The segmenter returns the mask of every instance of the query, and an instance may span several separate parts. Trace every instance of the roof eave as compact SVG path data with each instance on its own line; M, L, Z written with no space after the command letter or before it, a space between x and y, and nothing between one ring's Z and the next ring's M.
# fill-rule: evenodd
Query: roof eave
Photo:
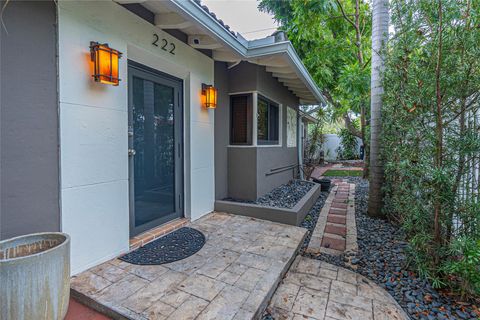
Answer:
M298 72L297 75L302 78L303 82L314 95L318 102L327 103L324 97L315 83L310 74L297 54L293 46L289 40L282 42L252 47L248 47L248 54L247 58L254 58L268 55L286 53L290 61Z
M249 46L249 42L241 37L237 37L227 30L198 4L194 1L176 0L170 0L170 3L190 18L198 23L203 27L208 30L216 37L236 53L247 59L268 55L286 53L290 61L297 71L299 76L307 87L319 102L326 104L326 101L322 94L299 57L290 41L281 42L259 46Z
M244 42L237 38L232 33L228 31L215 19L195 2L194 1L176 0L170 0L171 5L172 4L182 12L189 16L190 18L198 23L208 30L220 40L233 50L235 52L244 56L247 52L247 48Z

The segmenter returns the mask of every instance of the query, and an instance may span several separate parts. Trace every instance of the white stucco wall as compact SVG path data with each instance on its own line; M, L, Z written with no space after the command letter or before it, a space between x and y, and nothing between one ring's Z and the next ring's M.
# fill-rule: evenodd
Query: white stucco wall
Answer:
M325 154L325 160L329 161L333 161L338 160L338 148L340 147L341 143L341 138L336 134L325 134L324 136L324 140L322 148L324 150ZM361 139L357 138L356 137L357 143L357 152L360 153L360 147L362 143Z
M214 200L214 111L201 108L201 83L213 84L213 60L174 38L111 1L59 1L58 7L59 23L59 87L60 121L61 191L61 209L62 231L71 235L72 274L75 274L128 250L129 242L128 143L127 138L128 120L127 59L131 59L184 80L185 174L185 215L194 220L213 210ZM90 40L105 43L124 53L120 63L120 85L116 87L97 83L92 80L89 48ZM154 32L176 45L175 56L152 45Z

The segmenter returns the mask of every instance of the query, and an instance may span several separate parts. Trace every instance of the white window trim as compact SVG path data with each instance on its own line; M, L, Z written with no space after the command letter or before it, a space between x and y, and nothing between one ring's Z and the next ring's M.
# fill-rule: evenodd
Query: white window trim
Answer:
M245 148L258 147L262 148L275 147L283 147L283 104L279 103L277 100L273 99L269 96L264 94L260 91L257 90L247 91L231 92L227 94L230 96L246 94L252 94L252 111L253 115L252 124L252 145L232 145L230 144L226 147ZM257 133L258 129L258 95L263 97L278 105L279 109L279 139L277 144L258 145L258 140Z
M230 144L226 146L229 148L255 148L258 146L248 145L232 145Z
M255 104L254 117L255 141L256 145L263 148L268 147L282 147L283 145L283 104L282 104L266 95L262 94L262 93L257 91L256 94L256 100L254 100ZM258 95L260 95L265 98L278 105L279 111L279 137L278 142L277 144L273 144L259 145L257 140L258 118Z
M258 115L258 93L256 90L252 95L252 111L253 115L252 124L252 145L257 147L258 143L258 119L257 121Z

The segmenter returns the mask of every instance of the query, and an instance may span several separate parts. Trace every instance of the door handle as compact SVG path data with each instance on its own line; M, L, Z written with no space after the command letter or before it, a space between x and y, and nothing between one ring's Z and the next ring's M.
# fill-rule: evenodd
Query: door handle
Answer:
M128 156L135 156L136 152L135 149L128 149Z

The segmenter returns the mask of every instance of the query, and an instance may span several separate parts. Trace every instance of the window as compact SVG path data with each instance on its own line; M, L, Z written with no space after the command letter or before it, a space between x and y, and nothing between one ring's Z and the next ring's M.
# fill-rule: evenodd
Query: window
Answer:
M252 103L252 99L251 95L237 95L231 97L231 103L230 140L230 144L235 145L250 145L252 142L251 127Z
M260 96L258 96L257 111L257 140L259 145L269 145L278 144L279 140L279 106L267 99Z

